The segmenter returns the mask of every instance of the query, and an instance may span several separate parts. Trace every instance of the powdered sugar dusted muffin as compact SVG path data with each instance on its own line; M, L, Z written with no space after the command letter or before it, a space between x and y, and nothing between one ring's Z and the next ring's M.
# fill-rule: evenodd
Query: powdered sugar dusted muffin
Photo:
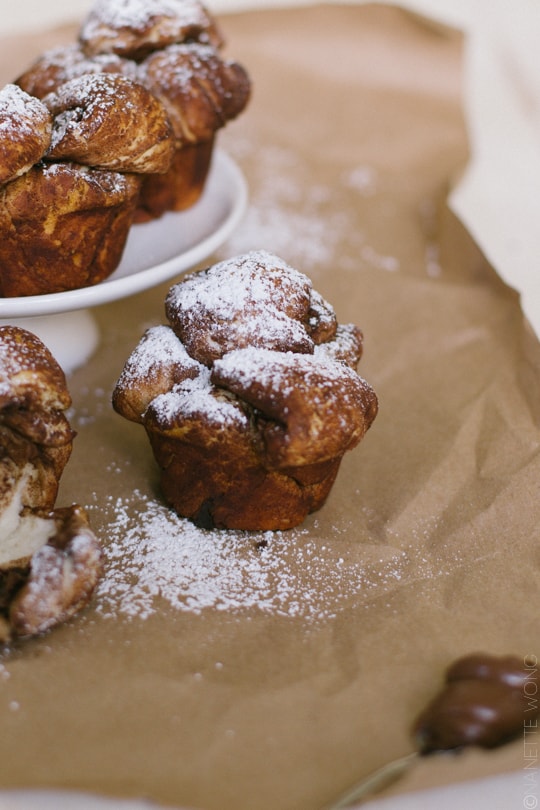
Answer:
M144 425L160 470L164 496L177 513L203 526L255 530L276 530L294 527L325 503L345 452L356 446L376 417L378 402L373 388L355 371L362 353L362 334L354 324L338 325L333 309L313 288L309 278L266 251L256 251L220 263L193 274L171 288L165 302L169 325L150 328L128 359L112 394L114 407L124 417Z
M79 31L79 49L91 60L111 55L137 66L137 79L165 105L174 131L176 148L167 173L149 173L143 184L136 219L137 223L158 217L167 211L182 211L196 204L204 189L211 165L217 131L239 115L248 103L251 87L247 72L239 63L224 58L220 53L224 40L215 19L199 0L96 0Z

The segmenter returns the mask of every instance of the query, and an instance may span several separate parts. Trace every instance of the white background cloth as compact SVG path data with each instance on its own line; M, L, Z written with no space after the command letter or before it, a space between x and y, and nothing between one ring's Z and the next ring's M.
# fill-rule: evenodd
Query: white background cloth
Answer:
M537 55L540 38L540 0L401 0L401 5L462 29L467 33L465 104L472 150L472 158L465 176L452 194L453 207L504 280L522 294L523 311L540 336L540 238L538 192L540 188L540 60ZM4 0L0 23L0 34L9 35L81 19L93 0L18 0L12 3ZM208 9L216 13L274 6L308 5L310 0L207 0Z

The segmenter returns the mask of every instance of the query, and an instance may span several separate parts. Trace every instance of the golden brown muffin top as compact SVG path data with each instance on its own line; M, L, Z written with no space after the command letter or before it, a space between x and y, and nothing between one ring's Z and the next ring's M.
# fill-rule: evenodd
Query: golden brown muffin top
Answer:
M219 48L223 43L222 36L214 19L204 5L197 0L97 0L80 28L79 39L84 51L89 55L100 53L114 53L136 59L140 59L149 52L177 42L196 41L207 43Z
M48 160L68 160L98 168L137 173L163 173L169 168L175 147L171 125L163 105L143 86L120 74L106 73L91 73L70 80L42 99L53 117L52 140L47 155Z
M40 56L15 80L15 84L31 95L41 99L46 95L56 90L61 84L84 75L92 73L118 73L133 78L136 71L136 64L115 54L97 54L93 56L87 56L76 42L47 50Z
M251 91L250 79L245 69L237 62L223 59L214 48L199 43L175 44L149 55L138 67L138 79L165 105L179 144L197 143L210 140L218 130L241 113L248 103Z
M7 183L23 174L43 157L50 144L52 128L51 114L38 98L34 98L14 84L7 84L0 92L0 184Z

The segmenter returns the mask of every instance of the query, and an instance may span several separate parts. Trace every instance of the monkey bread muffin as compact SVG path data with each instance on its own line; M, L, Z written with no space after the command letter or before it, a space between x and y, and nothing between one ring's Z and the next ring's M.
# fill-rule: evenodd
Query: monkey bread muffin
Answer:
M169 324L149 328L127 361L113 391L113 407L127 419L144 425L160 470L163 495L176 512L202 526L251 530L275 530L292 528L324 504L334 482L344 453L357 445L375 419L378 406L376 393L355 371L362 353L362 333L354 324L338 325L333 308L314 290L309 278L269 252L254 251L191 274L170 289L165 303Z

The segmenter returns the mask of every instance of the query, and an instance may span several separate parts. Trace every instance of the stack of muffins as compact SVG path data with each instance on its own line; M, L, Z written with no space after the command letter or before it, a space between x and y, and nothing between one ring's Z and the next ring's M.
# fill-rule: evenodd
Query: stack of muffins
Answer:
M118 267L132 223L157 218L167 211L181 211L195 204L202 193L211 163L217 131L242 112L248 102L252 86L243 66L222 56L223 38L214 19L198 0L98 0L80 27L77 41L45 53L19 77L0 91L0 293L4 297L36 295L64 291L96 284L109 276Z

